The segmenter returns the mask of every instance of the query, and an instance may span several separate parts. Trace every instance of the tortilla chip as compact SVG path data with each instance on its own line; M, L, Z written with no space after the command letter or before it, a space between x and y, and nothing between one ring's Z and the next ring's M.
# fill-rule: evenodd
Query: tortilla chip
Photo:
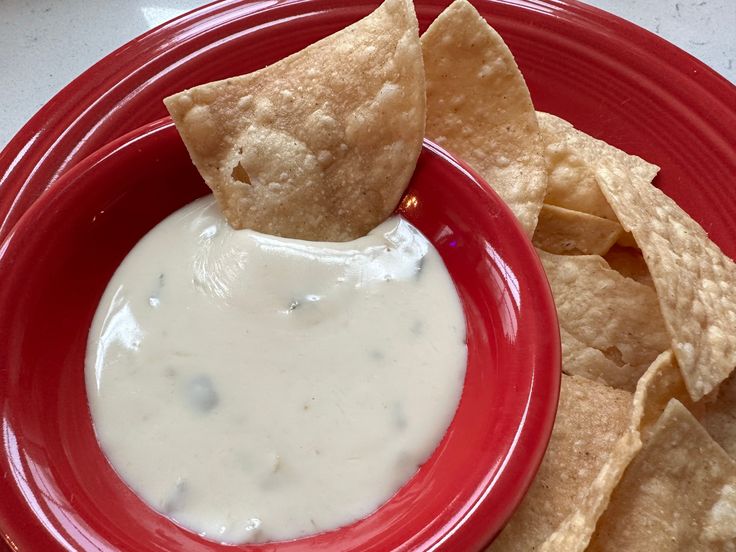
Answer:
M736 459L736 371L725 382L721 383L717 391L717 395L713 401L706 402L705 407L704 425L715 441L719 443L730 456Z
M616 221L616 215L601 192L595 178L595 172L601 161L606 160L628 169L649 182L656 176L659 168L636 156L630 155L600 140L594 138L574 128L570 123L550 114L538 112L537 117L545 149L545 156L548 168L548 185L545 203L583 212Z
M608 385L618 388L629 386L631 377L628 372L609 359L599 350L586 345L563 328L560 328L560 332L562 355L562 369L564 374L580 376Z
M702 417L704 413L704 405L691 400L675 358L673 352L669 350L659 355L641 378L638 384L635 397L633 418L639 420L638 427L644 441L648 439L651 430L666 408L671 399L676 399L698 417Z
M712 439L687 409L674 398L653 428L650 438L628 468L611 498L610 504L600 520L588 550L592 552L618 551L645 552L732 550L736 541L736 463Z
M619 245L615 245L603 256L610 267L625 276L653 288L654 286L649 270L639 249L638 248L624 247Z
M616 222L589 214L544 204L540 212L538 222L533 239L535 246L546 251L557 254L589 254L604 255L617 240L623 231L620 225Z
M698 400L727 378L736 364L736 264L708 239L706 232L670 198L636 174L609 164L596 173L601 188L624 228L633 233L652 276L667 329L671 337L671 344L692 399Z
M504 529L489 548L488 552L503 552L510 551L527 552L540 545L557 526L576 506L576 499L591 483L607 460L612 449L629 422L631 394L581 378L563 375L557 416L548 449L536 477L523 501Z
M584 552L595 528L597 521L606 509L611 494L621 478L624 471L641 447L641 443L638 432L628 429L622 435L614 445L610 454L595 478L590 484L586 492L576 500L576 508L560 525L539 548L540 552Z
M594 532L598 520L606 509L612 494L629 464L640 450L642 442L651 432L651 427L657 420L672 397L681 397L689 400L685 386L671 351L665 351L657 357L638 382L633 399L628 426L613 447L610 456L586 490L576 501L576 508L547 539L540 550L546 552L581 552L585 550ZM697 409L697 405L689 402L692 407Z
M236 228L250 228L276 235L313 240L345 241L362 236L382 221L394 210L412 175L423 142L425 112L424 79L417 21L411 0L388 0L364 19L272 65L250 74L202 85L167 98L165 102L197 168L214 193L229 223Z
M427 136L465 160L494 188L513 211L530 237L532 237L546 189L546 172L541 140L534 110L528 90L511 53L501 38L466 0L457 0L438 16L421 38L427 81Z
M669 348L669 340L658 307L657 296L651 288L627 278L610 268L600 256L573 256L557 255L539 251L540 258L549 280L557 308L560 326L585 346L597 349L610 360L618 369L600 373L598 378L613 386L624 389L633 390L639 377L661 352Z

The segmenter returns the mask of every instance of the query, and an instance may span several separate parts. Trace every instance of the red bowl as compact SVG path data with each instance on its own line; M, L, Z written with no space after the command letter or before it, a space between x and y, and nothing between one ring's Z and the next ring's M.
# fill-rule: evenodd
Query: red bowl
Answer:
M84 384L84 362L87 334L98 302L115 269L139 239L168 214L207 192L172 124L165 119L120 138L72 168L24 214L0 249L0 397L3 437L0 453L0 523L10 544L21 550L229 550L182 529L145 505L112 470L95 440ZM396 495L370 516L342 529L284 543L237 547L246 550L469 550L481 547L499 531L525 493L546 448L556 410L560 372L559 335L552 298L537 256L507 207L480 178L433 143L425 142L413 180L398 210L430 239L442 256L461 296L467 321L468 365L463 393L456 415L434 454Z

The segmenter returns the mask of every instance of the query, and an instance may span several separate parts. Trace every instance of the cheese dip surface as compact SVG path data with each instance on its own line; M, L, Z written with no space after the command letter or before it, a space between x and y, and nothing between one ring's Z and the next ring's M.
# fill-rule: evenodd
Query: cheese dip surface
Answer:
M411 224L393 217L363 238L347 243L320 243L274 237L247 230L232 230L209 195L169 216L138 243L115 273L97 309L87 345L86 384L96 435L108 459L120 476L145 502L175 522L212 540L233 543L291 539L336 528L367 516L395 493L431 454L448 427L460 399L466 366L465 323L458 295L438 253Z

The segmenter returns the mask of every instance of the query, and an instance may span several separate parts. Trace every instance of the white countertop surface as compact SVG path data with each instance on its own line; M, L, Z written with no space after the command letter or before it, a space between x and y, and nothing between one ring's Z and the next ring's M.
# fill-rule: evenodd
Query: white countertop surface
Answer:
M0 0L0 67L2 98L0 113L0 148L4 147L11 138L36 111L65 85L91 65L132 38L176 16L208 2L201 0L117 0ZM736 79L736 0L588 0L591 4L618 15L658 34L706 63L732 82Z

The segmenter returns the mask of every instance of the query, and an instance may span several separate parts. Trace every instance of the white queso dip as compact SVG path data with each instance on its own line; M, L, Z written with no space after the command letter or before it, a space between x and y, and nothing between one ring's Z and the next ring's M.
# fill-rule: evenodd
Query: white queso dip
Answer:
M401 218L390 219L363 238L344 243L307 242L230 228L210 195L188 205L159 224L134 247L116 272L100 302L89 336L85 382L95 430L102 449L119 475L147 504L180 525L215 541L236 543L291 539L340 527L366 516L392 496L431 454L445 433L460 399L466 364L465 323L459 298L439 254L413 226Z

